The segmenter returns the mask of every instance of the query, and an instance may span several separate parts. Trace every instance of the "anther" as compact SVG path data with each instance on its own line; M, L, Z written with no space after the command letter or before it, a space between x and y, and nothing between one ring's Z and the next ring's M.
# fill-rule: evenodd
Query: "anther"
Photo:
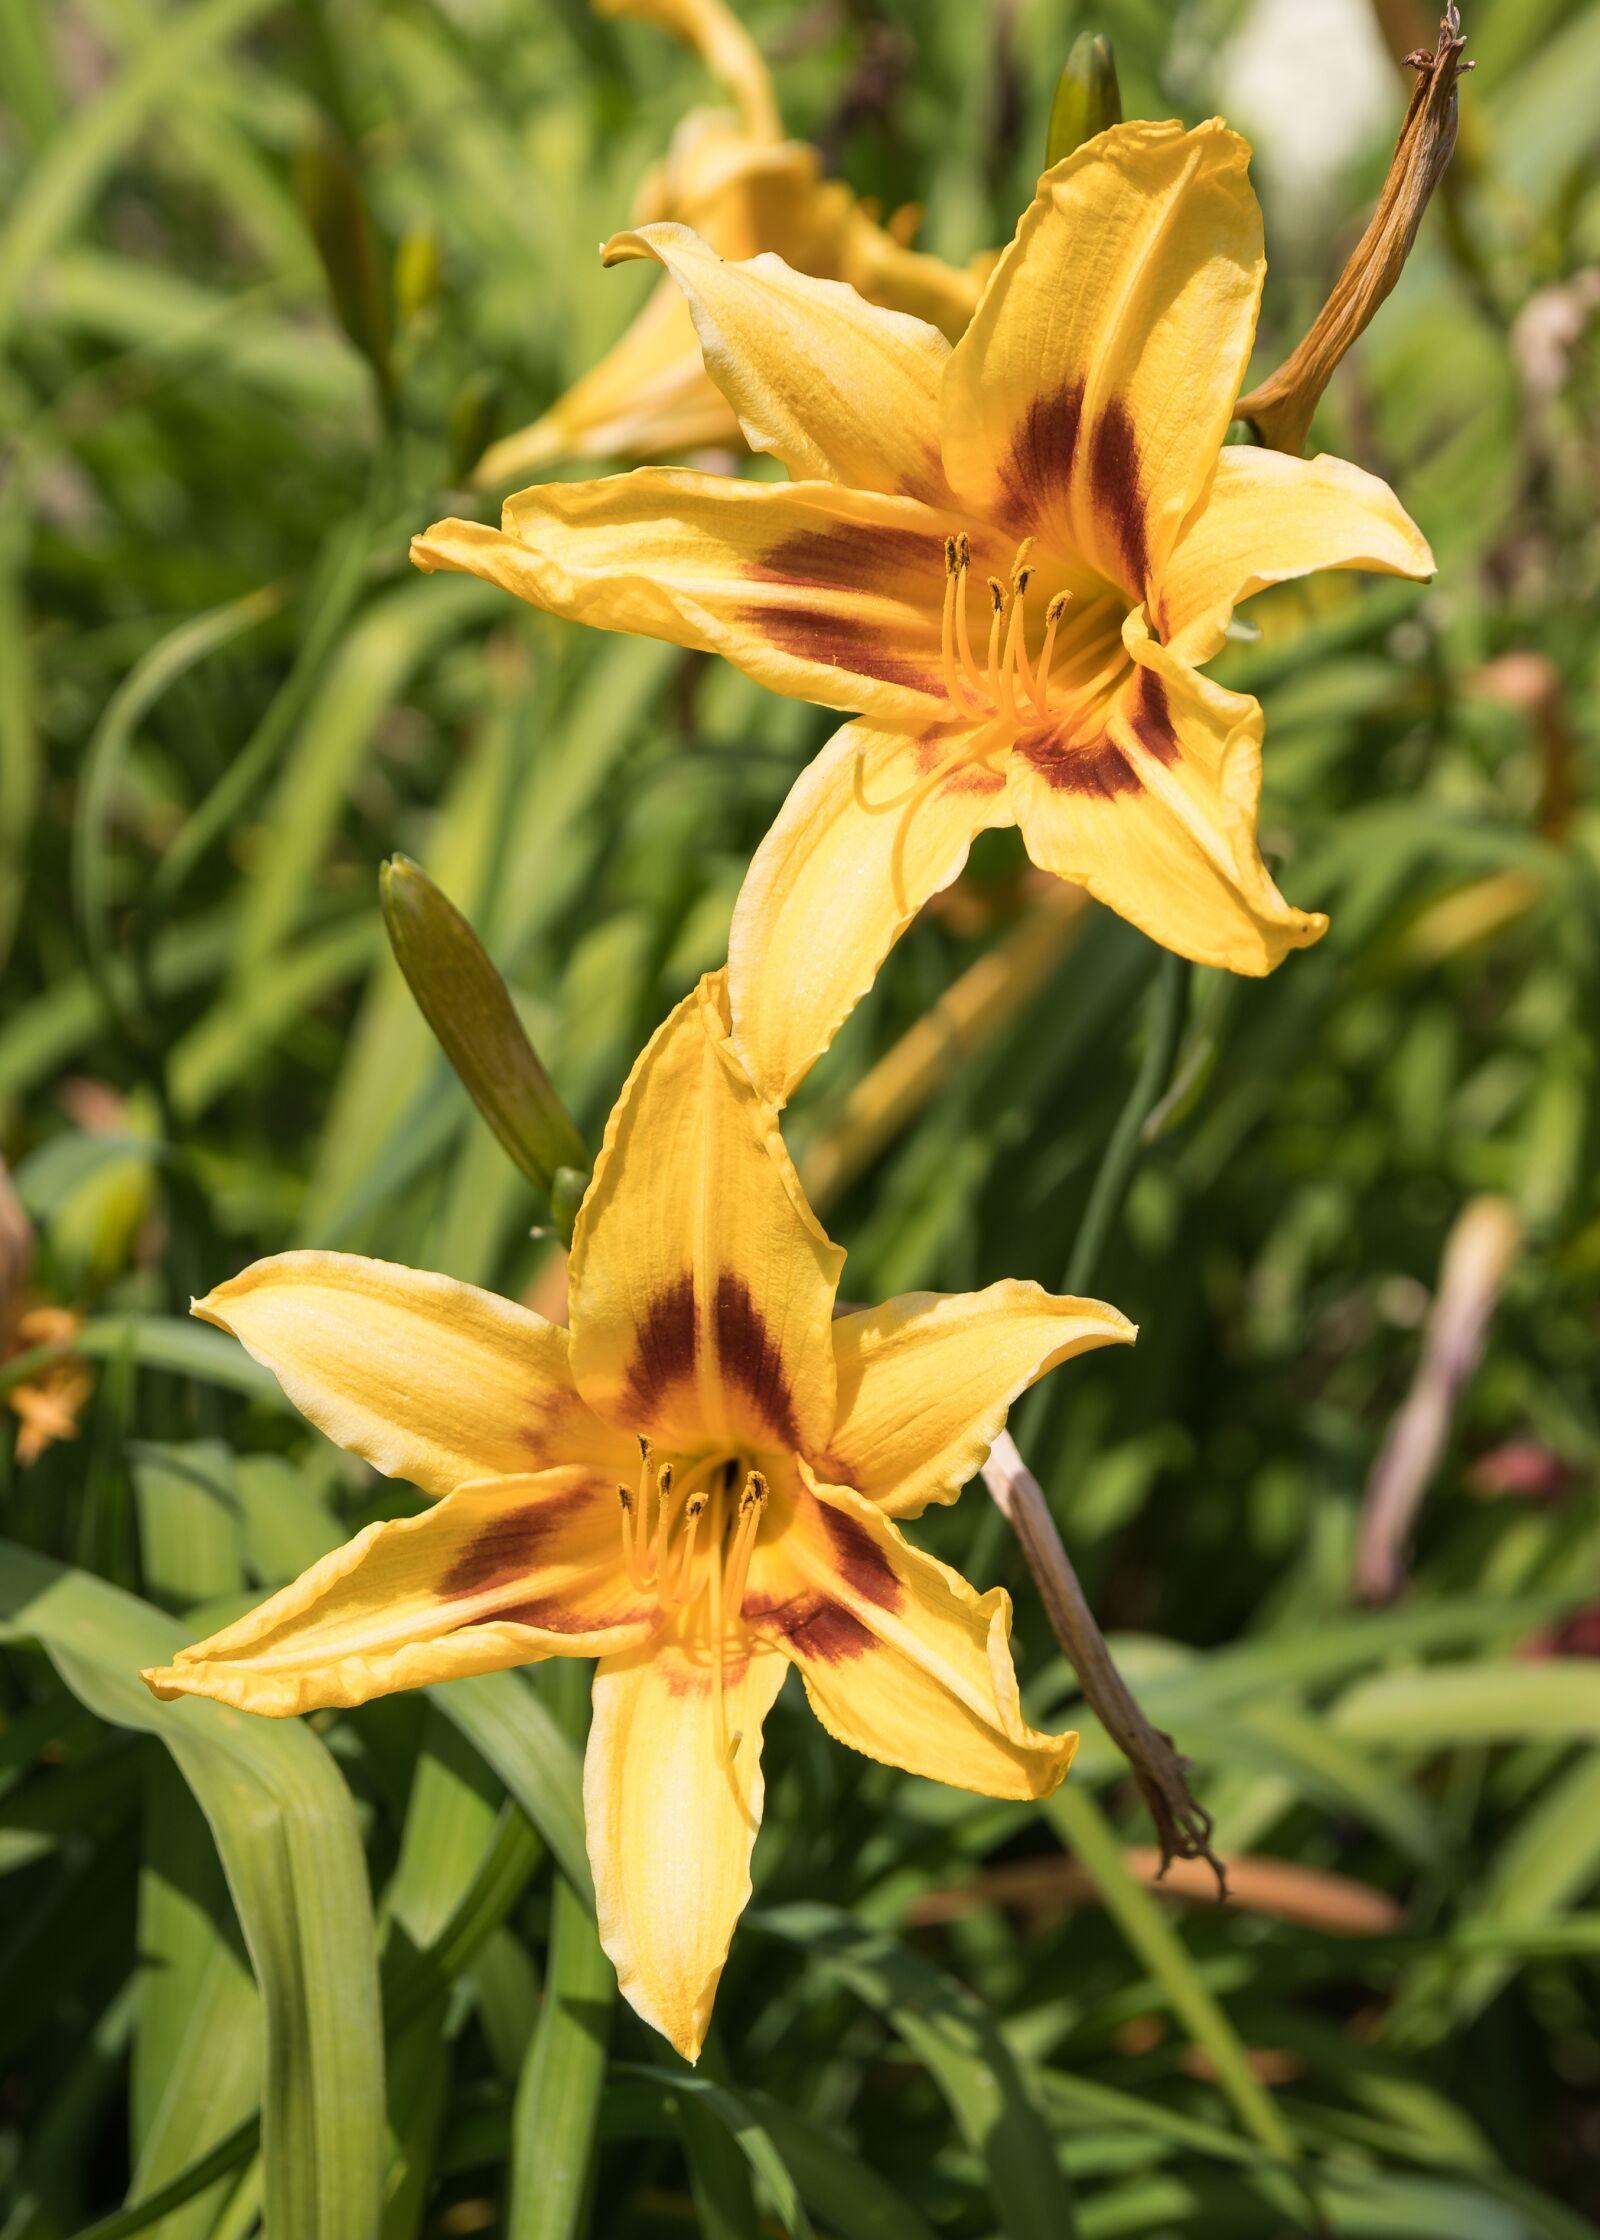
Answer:
M944 540L945 561L948 575L954 576L958 569L958 553L957 540L954 534L948 534Z
M964 571L970 566L971 555L970 538L966 532L959 532L956 539L959 568Z
M990 576L987 580L992 605L995 615L1000 615L1004 610L1007 595L1005 586L995 576Z

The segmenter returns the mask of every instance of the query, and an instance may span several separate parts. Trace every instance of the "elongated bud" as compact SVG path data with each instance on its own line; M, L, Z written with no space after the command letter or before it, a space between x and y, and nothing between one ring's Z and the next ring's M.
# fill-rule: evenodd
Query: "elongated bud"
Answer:
M297 198L321 260L334 310L349 339L370 363L386 408L393 402L392 350L394 325L391 285L386 256L356 165L345 142L332 127L324 124L302 145L294 165Z
M559 1184L564 1204L571 1199L573 1182L586 1183L589 1161L585 1146L527 1035L504 982L466 919L415 863L399 853L384 863L380 875L382 908L391 947L415 999L442 1049L479 1109L518 1168L553 1204Z
M1419 49L1404 58L1419 74L1375 214L1308 334L1275 374L1239 400L1235 416L1252 424L1263 445L1297 455L1302 452L1314 410L1339 362L1370 321L1399 278L1425 210L1454 150L1458 119L1458 77L1473 65L1461 60L1465 44L1454 0L1450 0L1432 53Z
M1073 43L1054 95L1047 134L1046 169L1059 162L1086 141L1123 120L1120 90L1112 45L1104 35L1084 32Z

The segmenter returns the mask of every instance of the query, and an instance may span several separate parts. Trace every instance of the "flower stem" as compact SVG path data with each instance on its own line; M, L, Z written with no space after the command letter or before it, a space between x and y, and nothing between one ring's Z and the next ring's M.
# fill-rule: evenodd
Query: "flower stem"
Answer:
M1159 959L1151 991L1147 1040L1136 1077L1102 1156L1078 1230L1064 1281L1064 1290L1071 1296L1086 1296L1129 1187L1147 1120L1170 1081L1187 1010L1191 968L1187 960L1167 951Z

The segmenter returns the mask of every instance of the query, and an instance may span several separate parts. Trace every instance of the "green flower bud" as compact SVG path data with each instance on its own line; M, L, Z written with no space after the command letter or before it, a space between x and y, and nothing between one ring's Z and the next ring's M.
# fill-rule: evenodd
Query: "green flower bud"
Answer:
M1075 40L1057 86L1052 105L1047 135L1046 168L1054 165L1097 134L1122 121L1120 90L1113 51L1109 40L1101 34L1083 33Z

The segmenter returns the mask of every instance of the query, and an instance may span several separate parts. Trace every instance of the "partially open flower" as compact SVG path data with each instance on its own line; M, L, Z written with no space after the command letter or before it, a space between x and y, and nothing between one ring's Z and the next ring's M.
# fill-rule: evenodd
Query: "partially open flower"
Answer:
M824 179L820 151L784 136L768 73L749 35L720 0L594 0L601 14L640 16L694 45L737 103L738 114L697 110L683 120L666 159L647 177L637 201L636 222L678 221L691 227L725 258L742 259L770 250L802 272L846 281L874 302L927 319L953 340L963 330L979 299L981 276L915 251L878 223L842 182ZM704 447L744 447L736 413L705 370L692 319L679 291L664 278L618 343L535 423L491 445L473 474L479 487L500 489L561 459L652 458Z
M1015 1397L1058 1361L1135 1335L1115 1309L1009 1280L967 1297L920 1294L834 1316L842 1260L807 1206L774 1122L732 1053L721 973L682 1002L642 1054L616 1106L573 1237L569 1332L510 1302L436 1275L332 1253L298 1252L256 1264L197 1304L196 1313L237 1335L309 1418L340 1443L440 1498L422 1514L370 1527L251 1614L144 1677L161 1698L196 1693L270 1716L358 1703L390 1691L563 1655L599 1658L585 1776L586 1819L602 1940L636 2009L691 2059L699 2052L735 1921L750 1892L749 1856L762 1809L761 1728L792 1665L828 1732L872 1757L954 1785L1018 1800L1046 1795L1064 1777L1078 1738L1037 1733L1021 1718L1005 1592L982 1593L904 1539L896 1521L953 1497L985 1459Z
M31 1297L28 1288L33 1256L33 1229L0 1161L0 1366L42 1348L66 1348L81 1326L81 1318L70 1309ZM52 1443L76 1437L80 1415L93 1385L87 1365L68 1357L48 1361L4 1394L5 1404L20 1421L14 1450L18 1465L28 1466Z

